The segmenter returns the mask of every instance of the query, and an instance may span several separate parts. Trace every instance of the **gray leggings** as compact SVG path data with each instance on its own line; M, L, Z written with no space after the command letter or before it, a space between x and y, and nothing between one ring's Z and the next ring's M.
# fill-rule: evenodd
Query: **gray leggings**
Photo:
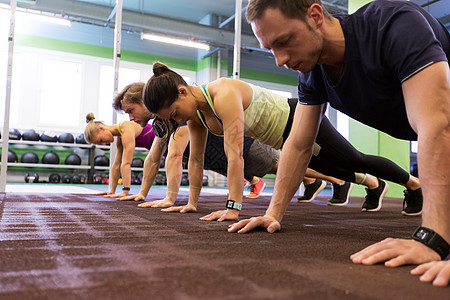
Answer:
M250 147L248 153L244 157L244 176L247 180L251 180L253 176L262 177L269 173L272 168L274 167L278 160L280 155L281 150L276 150L265 144L255 139L253 143Z

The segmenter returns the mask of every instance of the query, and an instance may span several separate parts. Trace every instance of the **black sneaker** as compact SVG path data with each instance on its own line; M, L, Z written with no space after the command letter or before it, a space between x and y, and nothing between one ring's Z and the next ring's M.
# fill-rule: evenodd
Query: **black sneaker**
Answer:
M378 187L374 189L370 189L366 188L366 192L367 194L365 198L366 199L362 207L362 211L374 212L380 210L382 206L382 200L389 188L388 184L383 181L380 179L378 179L379 183L379 187Z
M333 184L333 197L328 201L328 205L337 206L345 206L348 202L350 193L353 187L353 183L349 182L346 182L342 185L337 184Z
M313 201L318 194L326 187L326 182L321 180L322 179L315 179L317 180L313 183L309 185L305 185L305 189L304 194L303 196L298 198L298 202L302 202L304 203Z
M404 197L402 214L408 216L416 216L421 215L422 211L423 199L422 191L420 187L419 189L415 190L412 190L408 189L404 191Z

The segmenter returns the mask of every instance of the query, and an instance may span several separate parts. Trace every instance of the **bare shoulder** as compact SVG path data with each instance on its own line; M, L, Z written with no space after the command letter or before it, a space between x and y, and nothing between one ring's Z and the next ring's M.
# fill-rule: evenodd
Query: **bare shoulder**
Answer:
M137 123L133 121L125 121L120 124L120 128L122 132L122 134L127 133L134 133L135 136L137 136L142 132L143 128Z
M247 83L243 81L237 79L227 78L220 78L216 80L209 83L208 86L209 92L212 94L220 94L227 93L231 91L235 91L244 89L250 89L250 85Z

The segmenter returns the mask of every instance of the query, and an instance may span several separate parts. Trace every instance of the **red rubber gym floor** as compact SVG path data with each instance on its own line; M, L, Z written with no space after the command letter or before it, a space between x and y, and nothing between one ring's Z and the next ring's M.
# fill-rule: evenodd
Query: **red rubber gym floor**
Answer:
M387 268L381 265L367 266L353 264L348 258L352 253L388 236L407 237L420 222L419 217L402 217L401 212L401 199L387 199L380 213L361 213L362 198L351 198L349 207L326 207L326 196L310 203L291 202L284 218L281 232L269 234L261 229L244 235L228 233L226 229L231 222L203 222L199 217L224 207L226 196L201 196L198 213L164 213L157 209L135 207L138 202L122 202L85 194L38 194L8 193L0 195L0 299L312 299L450 299L450 287L439 288L420 281L408 272L414 267ZM265 196L258 199L245 200L241 218L263 214L271 197ZM187 195L181 195L178 204L187 201Z

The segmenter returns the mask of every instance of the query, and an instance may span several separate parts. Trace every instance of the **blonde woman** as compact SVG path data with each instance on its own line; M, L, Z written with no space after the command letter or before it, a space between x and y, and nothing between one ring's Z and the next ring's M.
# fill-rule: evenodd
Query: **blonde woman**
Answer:
M85 129L85 138L89 143L101 145L109 145L114 141L114 137L118 136L117 145L117 154L111 170L110 179L111 183L111 189L107 192L103 192L96 195L105 195L105 197L123 197L129 195L131 180L131 163L133 158L135 147L142 147L150 149L154 139L155 135L150 124L148 124L144 127L133 121L125 121L119 124L113 125L106 125L100 121L95 121L94 114L90 113L86 116L87 125ZM120 175L122 174L123 189L121 193L115 193Z

